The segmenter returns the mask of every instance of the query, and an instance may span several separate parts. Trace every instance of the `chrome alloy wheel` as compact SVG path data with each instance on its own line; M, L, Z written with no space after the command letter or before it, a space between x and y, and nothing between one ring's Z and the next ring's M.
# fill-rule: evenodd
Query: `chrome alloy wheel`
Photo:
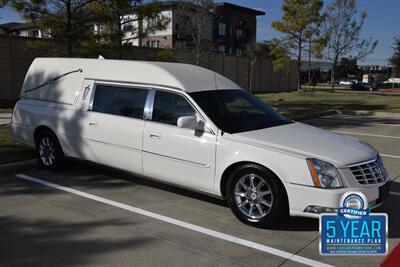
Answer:
M55 154L56 148L54 143L48 136L44 136L44 137L40 139L39 148L39 152L40 158L42 162L45 166L50 166L54 164L56 160Z
M261 177L255 174L247 174L239 179L235 187L235 202L240 211L246 216L252 219L260 219L266 216L270 212L273 202L273 195L271 189L265 180Z

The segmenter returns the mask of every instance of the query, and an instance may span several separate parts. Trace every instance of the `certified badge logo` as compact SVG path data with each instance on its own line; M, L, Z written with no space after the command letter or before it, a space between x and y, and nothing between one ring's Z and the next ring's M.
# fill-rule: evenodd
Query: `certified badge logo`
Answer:
M354 219L361 218L361 217L369 215L370 210L368 206L368 202L366 197L363 193L359 192L354 193L352 192L346 192L342 197L340 201L340 202L342 206L343 207L338 210L339 215L343 216L349 219Z
M337 214L322 214L320 218L320 251L321 255L386 255L388 250L387 233L388 226L387 214L370 214L370 210L366 196L360 192L348 192L341 197L340 204Z

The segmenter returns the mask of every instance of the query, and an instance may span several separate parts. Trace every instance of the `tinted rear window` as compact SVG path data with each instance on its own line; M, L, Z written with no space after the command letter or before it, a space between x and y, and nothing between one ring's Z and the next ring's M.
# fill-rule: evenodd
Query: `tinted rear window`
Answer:
M118 86L102 85L97 85L96 88L95 95L93 103L92 111L100 112L110 114L143 119L143 112L146 100L148 90L146 89L134 88Z

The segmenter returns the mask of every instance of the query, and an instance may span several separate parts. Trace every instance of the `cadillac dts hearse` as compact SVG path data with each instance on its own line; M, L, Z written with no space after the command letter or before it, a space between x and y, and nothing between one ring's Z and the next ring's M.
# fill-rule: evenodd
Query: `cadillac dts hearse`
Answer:
M360 191L367 196L370 207L377 207L386 198L388 190L388 176L379 154L370 146L357 140L287 119L256 97L250 94L231 81L216 73L196 66L171 63L86 59L36 58L30 67L23 84L20 101L16 104L12 119L12 135L18 142L37 148L40 167L53 170L58 168L65 157L75 158L130 172L137 175L209 194L226 199L235 216L243 222L259 227L265 227L277 222L284 215L316 217L322 212L335 212L339 205L340 196L349 191Z

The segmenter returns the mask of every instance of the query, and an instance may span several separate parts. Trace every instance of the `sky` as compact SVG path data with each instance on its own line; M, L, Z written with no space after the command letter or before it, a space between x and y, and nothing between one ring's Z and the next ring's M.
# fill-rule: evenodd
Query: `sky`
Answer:
M369 13L364 26L362 35L366 37L372 37L379 42L373 54L360 61L359 64L387 65L387 59L393 54L393 42L395 36L400 36L400 0L357 0L357 7L359 11L365 10ZM275 37L279 37L280 33L275 30L271 27L271 21L278 20L282 17L281 7L284 0L229 0L225 2L228 2L264 11L267 15L258 17L257 34L258 41L269 40ZM7 7L0 10L0 24L12 21L22 21L20 15ZM325 0L325 5L328 4L332 0ZM223 2L218 0L215 2Z

